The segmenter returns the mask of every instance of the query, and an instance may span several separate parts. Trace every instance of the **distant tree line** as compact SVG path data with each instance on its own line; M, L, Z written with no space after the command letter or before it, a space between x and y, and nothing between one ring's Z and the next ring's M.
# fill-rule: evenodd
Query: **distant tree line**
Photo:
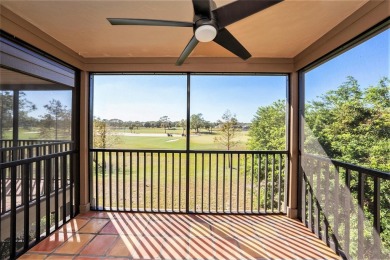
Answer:
M132 132L141 128L163 128L165 132L171 129L182 129L183 134L185 133L187 124L187 120L184 119L176 121L172 121L167 115L165 115L154 121L126 121L119 119L98 119L101 121L106 123L107 127L112 128L127 130L128 129ZM222 127L223 119L217 120L216 122L212 122L205 120L202 113L200 113L191 115L190 120L190 129L197 133L201 133L202 129L211 134L212 134L214 129L219 129ZM237 121L234 127L238 129L248 129L250 124L246 123L241 123Z

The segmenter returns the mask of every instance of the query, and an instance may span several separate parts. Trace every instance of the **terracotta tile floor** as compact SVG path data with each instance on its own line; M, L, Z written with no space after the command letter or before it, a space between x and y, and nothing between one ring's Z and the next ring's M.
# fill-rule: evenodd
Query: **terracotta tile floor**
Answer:
M20 259L135 259L197 259L224 259L228 260L241 259L340 259L330 249L299 222L280 215L257 216L249 215L177 215L141 213L93 212L89 212L78 216L60 229L24 254Z

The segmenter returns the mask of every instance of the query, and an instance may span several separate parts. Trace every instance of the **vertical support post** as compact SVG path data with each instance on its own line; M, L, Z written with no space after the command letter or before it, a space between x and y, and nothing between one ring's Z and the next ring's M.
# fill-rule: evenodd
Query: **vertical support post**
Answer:
M187 112L186 133L186 210L185 210L187 214L189 211L189 188L190 182L189 178L190 174L190 151L189 153L190 145L190 76L191 75L187 74ZM195 202L194 211L196 211L196 204Z
M89 137L89 131L88 127L90 119L89 116L89 74L85 71L81 71L80 74L80 184L79 191L75 191L80 193L80 213L89 211L90 207L89 180Z
M288 193L288 199L287 216L294 219L298 217L298 176L299 154L299 89L298 85L299 83L298 79L299 77L298 72L294 72L290 74L289 87L289 113L290 111L289 120L289 125L288 129L289 133L289 177L288 184L289 182Z

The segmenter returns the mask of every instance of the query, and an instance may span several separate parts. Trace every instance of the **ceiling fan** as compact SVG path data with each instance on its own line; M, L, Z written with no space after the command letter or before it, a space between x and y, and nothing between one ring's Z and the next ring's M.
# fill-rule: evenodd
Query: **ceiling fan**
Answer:
M192 27L195 33L176 62L176 65L180 66L190 54L199 42L208 42L213 41L244 60L249 59L251 55L241 44L225 27L244 18L261 11L284 0L238 0L218 8L212 0L192 0L194 11L194 15L193 22L145 19L119 18L106 18L113 25L132 25L155 26L191 27Z

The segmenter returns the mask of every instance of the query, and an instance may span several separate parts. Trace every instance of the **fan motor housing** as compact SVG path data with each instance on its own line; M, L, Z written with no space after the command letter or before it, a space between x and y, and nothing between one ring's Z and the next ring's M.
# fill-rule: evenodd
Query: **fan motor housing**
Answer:
M204 25L209 25L213 26L218 32L218 28L219 29L217 24L215 20L213 19L201 19L197 20L194 24L194 25L193 29L195 33L196 29Z

